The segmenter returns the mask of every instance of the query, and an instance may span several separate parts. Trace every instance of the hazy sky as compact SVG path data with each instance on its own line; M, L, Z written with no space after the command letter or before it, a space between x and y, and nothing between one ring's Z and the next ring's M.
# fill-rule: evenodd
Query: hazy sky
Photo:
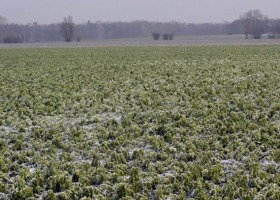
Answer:
M28 23L37 22L41 24L48 24L62 21L63 17L69 15L73 16L74 23L81 23L86 22L89 20L93 22L100 20L103 21L130 21L137 20L160 21L174 21L192 23L233 21L245 12L251 9L260 9L263 14L267 15L271 18L280 18L280 0L78 0L0 0L0 15L4 16L10 22L27 24Z

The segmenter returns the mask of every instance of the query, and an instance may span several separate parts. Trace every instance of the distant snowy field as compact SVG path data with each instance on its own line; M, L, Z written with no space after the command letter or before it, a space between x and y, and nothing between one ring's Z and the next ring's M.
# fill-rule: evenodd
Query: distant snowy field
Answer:
M263 38L258 40L254 39L245 39L243 35L222 35L220 36L216 35L214 36L183 36L177 37L175 36L174 40L170 40L166 41L163 40L155 41L151 38L140 38L118 39L91 40L89 40L78 42L74 41L69 43L63 42L34 43L9 44L0 44L0 48L61 48L86 47L108 47L113 46L111 47L128 46L198 46L203 45L201 46L207 45L205 46L214 45L271 45L275 44L276 45L280 45L280 39L267 39L264 35Z

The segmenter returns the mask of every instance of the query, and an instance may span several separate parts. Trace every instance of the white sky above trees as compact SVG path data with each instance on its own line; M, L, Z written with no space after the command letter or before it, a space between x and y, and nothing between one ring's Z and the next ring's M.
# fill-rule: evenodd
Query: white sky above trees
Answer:
M159 21L163 22L174 21L190 23L217 22L217 23L226 21L230 22L239 18L240 15L252 9L260 9L263 14L271 18L280 18L280 0L78 0L0 0L0 15L4 16L10 23L19 23L24 24L36 22L43 24L56 23L62 21L63 17L71 15L75 23L83 23L89 20L93 22L98 21L132 21L136 20Z

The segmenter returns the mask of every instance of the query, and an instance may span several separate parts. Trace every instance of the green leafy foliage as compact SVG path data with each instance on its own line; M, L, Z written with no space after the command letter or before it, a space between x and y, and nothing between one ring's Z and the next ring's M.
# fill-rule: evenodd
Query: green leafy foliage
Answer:
M62 49L12 49L0 50L0 198L11 199L186 199L279 199L280 184L280 102L280 46L213 46L189 47L122 47Z

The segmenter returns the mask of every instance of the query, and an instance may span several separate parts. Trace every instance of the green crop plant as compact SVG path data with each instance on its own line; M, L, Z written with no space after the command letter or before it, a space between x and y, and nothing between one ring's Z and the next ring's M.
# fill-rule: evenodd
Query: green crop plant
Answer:
M74 172L72 176L72 182L79 182L79 180L81 176L79 172Z
M50 190L48 191L43 195L43 199L46 200L56 200L56 197L54 192L52 191L54 190Z
M121 198L126 199L124 198L129 197L133 195L133 193L130 187L129 186L129 185L121 183L122 184L117 185L116 188L116 199L123 199Z
M47 182L47 188L48 188L54 191L55 192L60 192L65 191L71 187L72 183L72 182L69 177L68 177L64 174L58 174L60 175L55 175L50 177Z
M139 174L139 169L137 168L132 168L130 173L130 177L129 181L132 186L134 192L137 192L139 188L140 179Z

